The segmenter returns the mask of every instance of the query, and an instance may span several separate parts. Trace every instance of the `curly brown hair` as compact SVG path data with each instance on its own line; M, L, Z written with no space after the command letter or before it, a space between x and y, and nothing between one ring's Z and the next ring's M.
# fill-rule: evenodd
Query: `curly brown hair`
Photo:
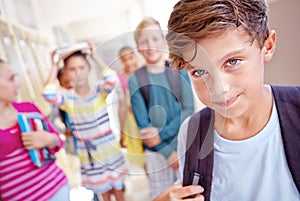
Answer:
M169 46L170 58L174 68L179 69L184 68L184 63L186 62L182 57L182 50L190 45L194 45L202 39L224 33L225 30L232 27L241 28L247 32L250 36L251 42L257 40L260 48L262 48L265 40L266 40L269 34L268 17L267 13L268 7L265 0L181 0L175 5L168 22L168 31L166 38Z

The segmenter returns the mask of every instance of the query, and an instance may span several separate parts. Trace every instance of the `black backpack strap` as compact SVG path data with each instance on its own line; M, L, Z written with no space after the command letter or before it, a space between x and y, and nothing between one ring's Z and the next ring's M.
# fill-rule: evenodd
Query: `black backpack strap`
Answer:
M144 66L140 68L139 68L135 71L135 75L137 79L139 85L139 89L142 95L144 100L147 107L147 109L150 101L150 83L147 71L145 66Z
M168 81L170 85L171 89L173 93L176 98L177 101L181 103L182 99L182 91L181 78L179 72L174 70L171 67L170 69L170 65L168 61L165 61L166 71Z
M182 98L182 94L181 77L179 73L171 68L170 69L170 65L168 61L165 62L166 69L166 73L169 84L174 96L175 96L176 100L181 103ZM135 75L137 79L139 85L139 89L144 99L145 103L147 107L148 108L150 101L150 83L147 70L145 66L144 66L140 68L139 68L135 71Z
M300 122L299 124L300 118L300 87L276 87L272 86L272 90L273 92L279 119L284 148L286 156L287 162L289 168L295 184L300 194Z
M210 200L210 194L211 190L212 178L214 154L213 141L214 137L213 133L214 127L214 114L212 110L208 108L206 108L201 111L192 115L189 121L188 130L188 134L186 148L186 154L183 178L183 186L194 184L201 184L204 188L204 196L206 201Z

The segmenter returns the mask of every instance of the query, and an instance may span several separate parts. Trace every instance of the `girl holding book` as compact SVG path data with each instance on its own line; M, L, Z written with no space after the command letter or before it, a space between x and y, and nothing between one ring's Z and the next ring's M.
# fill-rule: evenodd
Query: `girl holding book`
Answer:
M76 78L75 87L69 91L59 92L54 85L58 68L57 64L53 61L52 69L45 87L44 96L47 101L52 104L56 104L64 107L70 118L73 133L77 140L77 151L81 164L81 173L83 186L97 194L100 193L105 201L109 201L112 193L115 196L117 201L124 201L123 189L125 176L127 172L125 161L121 152L119 142L112 131L110 124L112 120L108 114L108 108L107 97L113 90L118 82L118 77L116 73L96 58L93 53L94 47L89 41L87 44L90 49L90 55L97 65L102 75L95 87L89 86L89 74L91 67L87 59L87 54L82 51L74 50L70 49L70 54L63 58L64 66L64 72ZM118 95L122 94L122 89L119 87Z
M54 160L45 161L44 156L38 156L41 164L34 164L31 153L38 150L45 149L52 155L62 147L63 141L59 138L57 133L48 120L34 104L30 102L16 102L18 91L20 85L16 80L16 75L8 65L4 61L0 60L0 147L0 200L4 201L11 200L19 201L28 200L48 200L52 201L69 200L69 189L66 176L60 168L56 165ZM23 115L25 118L33 116L40 121L28 122L31 128L37 128L30 123L38 122L42 123L47 130L43 130L23 132L21 130L22 125L18 123L18 116Z

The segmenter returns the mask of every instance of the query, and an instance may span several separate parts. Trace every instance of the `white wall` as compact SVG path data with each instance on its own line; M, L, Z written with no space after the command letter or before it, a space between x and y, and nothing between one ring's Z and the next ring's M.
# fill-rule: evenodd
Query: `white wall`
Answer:
M300 85L300 41L299 37L300 33L300 22L299 24L300 16L300 0L282 0L274 2L270 6L270 24L271 28L277 32L277 46L275 54L273 58L270 63L266 65L265 72L265 77L266 83L277 85Z

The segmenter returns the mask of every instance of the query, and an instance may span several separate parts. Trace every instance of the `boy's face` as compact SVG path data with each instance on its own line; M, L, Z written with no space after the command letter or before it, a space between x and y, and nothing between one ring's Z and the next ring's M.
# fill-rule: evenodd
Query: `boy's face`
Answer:
M151 25L140 31L139 36L137 40L137 44L138 50L146 60L147 64L157 64L163 57L163 52L166 51L166 44L165 40L162 35L162 31L158 25Z
M264 62L268 62L271 58L275 49L275 41L276 39L275 32L271 32L262 49L259 48L257 41L249 42L250 38L248 34L240 30L232 28L226 31L222 36L218 36L201 40L197 45L197 53L194 59L191 61L195 53L195 47L190 47L187 51L183 52L183 57L186 61L190 61L187 66L191 81L199 99L207 106L215 110L217 114L227 118L236 118L250 111L255 107L259 108L260 100L262 100L263 88L264 66Z

